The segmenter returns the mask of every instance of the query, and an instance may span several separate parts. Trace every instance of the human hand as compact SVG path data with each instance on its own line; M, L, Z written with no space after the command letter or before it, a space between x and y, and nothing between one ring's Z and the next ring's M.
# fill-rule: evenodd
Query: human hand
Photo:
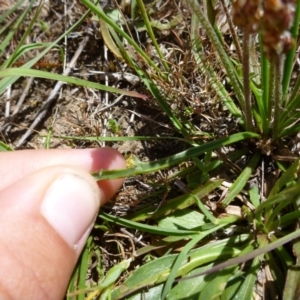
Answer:
M94 149L74 150L65 149L49 150L28 150L0 153L0 295L0 299L62 299L64 295L73 270L90 232L100 207L113 196L122 184L124 180L119 179L107 181L101 181L97 184L89 173L104 169L116 169L125 168L125 162L122 156L116 150L107 148Z

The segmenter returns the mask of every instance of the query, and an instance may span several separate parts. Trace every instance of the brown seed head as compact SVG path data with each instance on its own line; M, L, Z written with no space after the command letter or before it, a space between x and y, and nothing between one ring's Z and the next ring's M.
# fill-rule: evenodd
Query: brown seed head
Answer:
M236 25L240 27L244 28L248 30L252 33L257 32L262 15L261 2L260 0L237 0L233 2L233 20Z
M295 8L296 0L265 0L264 5L263 32L263 37L264 49L267 56L272 60L279 58L279 56L288 52L291 48L294 42L289 31L289 30L293 23L294 17Z

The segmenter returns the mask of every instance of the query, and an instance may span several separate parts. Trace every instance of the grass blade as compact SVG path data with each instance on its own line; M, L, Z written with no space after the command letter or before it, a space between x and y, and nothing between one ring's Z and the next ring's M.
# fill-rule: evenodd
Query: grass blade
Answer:
M164 230L155 226L134 222L129 220L117 217L107 214L103 212L100 212L99 217L103 219L104 220L117 224L131 228L159 235L172 236L184 236L187 238L199 233L198 231L180 230L175 230L167 229L169 230Z
M231 201L240 193L247 183L250 177L253 173L261 156L259 152L256 152L248 164L242 172L229 189L229 193L222 202L222 205L225 207L230 204Z
M207 195L215 189L220 186L223 180L216 180L214 181L208 181L205 185L201 186L194 190L189 193L182 195L170 200L166 203L160 206L159 210L158 210L153 213L154 207L149 207L139 211L136 213L129 216L129 219L133 221L143 221L150 218L155 219L160 217L165 216L175 211L181 210L195 204L194 196L201 199Z
M164 67L167 72L169 71L169 67L165 60L165 59L161 51L154 34L152 28L146 11L145 6L142 0L137 0L137 3L141 12L143 17L143 21L144 21L150 38L157 52Z
M48 79L65 82L72 84L80 85L105 91L110 92L127 95L133 97L145 99L147 98L147 96L131 91L123 90L100 84L72 77L48 72L44 71L30 69L20 68L7 68L9 69L0 70L0 78L2 77L21 76L36 77Z
M207 152L212 151L224 146L249 138L259 138L259 134L248 132L242 132L244 133L239 133L217 140L209 142L200 146L194 147L187 150L166 158L151 162L142 162L136 159L133 166L127 169L115 170L100 170L100 172L92 174L96 180L104 180L129 176L133 176L139 174L143 174L167 168L178 164L194 157L196 157Z
M22 66L22 68L30 68L37 62L49 51L58 44L58 42L66 36L70 34L77 26L81 24L86 17L90 12L91 11L87 11L82 17L82 18L78 21L72 26L62 35L52 43L44 50L39 54L36 56L31 60ZM0 95L5 91L7 87L17 81L22 74L18 73L17 76L12 76L3 78L0 82Z
M174 281L176 277L177 272L180 267L190 251L196 244L209 234L210 234L226 226L228 224L221 224L217 226L216 226L210 230L208 230L205 232L195 237L186 245L185 245L172 266L170 273L166 282L163 289L162 295L162 299L163 299L167 296L171 289Z

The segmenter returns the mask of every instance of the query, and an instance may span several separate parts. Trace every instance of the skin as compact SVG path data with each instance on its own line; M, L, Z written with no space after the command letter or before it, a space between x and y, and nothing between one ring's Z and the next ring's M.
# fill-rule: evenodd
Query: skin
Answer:
M95 149L73 150L66 149L48 150L28 150L0 153L0 233L0 299L63 299L73 270L92 227L94 218L92 218L90 226L79 241L77 248L72 247L49 223L41 211L41 207L50 185L63 174L71 174L82 181L86 182L97 199L97 205L93 214L97 215L98 207L108 201L117 191L123 183L122 179L98 182L98 187L90 173L103 169L116 169L125 168L125 162L120 153L113 149L105 148Z

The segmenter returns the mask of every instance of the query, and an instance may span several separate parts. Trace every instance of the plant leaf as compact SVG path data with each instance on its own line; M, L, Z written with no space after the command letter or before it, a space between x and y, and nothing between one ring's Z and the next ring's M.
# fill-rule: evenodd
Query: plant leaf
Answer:
M147 96L131 91L124 90L111 87L96 83L68 76L57 74L52 73L44 71L30 69L20 68L7 68L9 69L0 70L0 77L8 77L15 76L22 77L20 76L36 77L53 80L60 81L83 86L97 89L105 91L110 92L127 95L133 97L145 99L147 98Z

